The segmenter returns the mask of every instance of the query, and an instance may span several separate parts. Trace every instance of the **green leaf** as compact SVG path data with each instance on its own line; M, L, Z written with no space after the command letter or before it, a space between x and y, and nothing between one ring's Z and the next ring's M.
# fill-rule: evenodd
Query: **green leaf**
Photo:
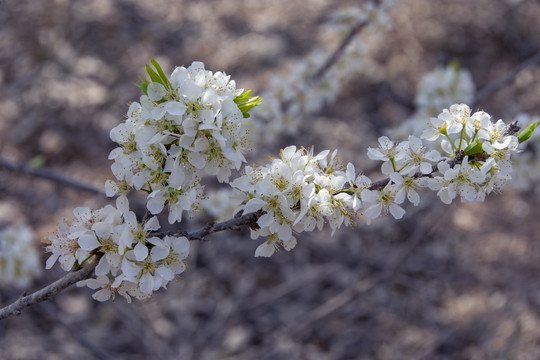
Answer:
M262 98L258 96L252 97L250 95L252 91L250 90L249 90L237 96L234 100L234 101L242 112L244 118L249 118L250 116L248 112L254 107L260 104L262 100Z
M152 82L155 82L163 84L161 79L159 75L147 64L146 67L146 69L149 75Z
M465 156L466 155L471 155L483 153L484 151L482 147L482 143L478 140L473 141L475 142L470 143L468 147L464 149Z
M139 79L143 82L139 83L134 83L134 85L141 89L145 95L148 95L147 92L148 85L151 83L146 79L142 77L139 76Z
M146 70L150 78L150 81L142 77L138 77L143 81L140 83L135 83L135 85L142 90L145 95L148 95L147 91L148 85L152 82L156 82L161 84L167 89L172 90L172 85L166 75L157 61L152 57L151 60L151 65L146 64Z
M155 68L156 69L159 76L162 80L161 84L162 83L166 88L168 88L172 89L172 85L169 80L167 76L166 76L158 62L152 57L151 59L151 63Z
M520 144L521 143L529 139L532 135L535 129L540 125L540 121L539 121L532 123L524 129L518 134L518 138Z

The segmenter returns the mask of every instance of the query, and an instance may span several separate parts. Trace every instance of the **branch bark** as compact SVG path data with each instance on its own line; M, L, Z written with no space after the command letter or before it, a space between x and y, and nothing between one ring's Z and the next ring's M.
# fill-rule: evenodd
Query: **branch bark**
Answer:
M63 277L51 284L27 296L23 296L16 301L0 310L0 320L4 319L13 315L20 315L22 310L33 305L49 299L68 287L80 281L92 277L100 256L97 256L91 264L77 271L68 273ZM226 230L238 230L246 226L250 227L255 225L262 212L253 212L219 223L211 223L196 231L189 233L156 233L155 236L164 236L168 235L185 236L191 240L202 240L208 235Z
M68 274L51 284L29 295L20 297L19 299L10 305L0 309L0 320L1 320L13 315L20 315L22 310L28 307L49 299L68 287L78 282L79 281L87 279L91 277L98 262L96 258L94 262L83 268L77 271L68 273Z

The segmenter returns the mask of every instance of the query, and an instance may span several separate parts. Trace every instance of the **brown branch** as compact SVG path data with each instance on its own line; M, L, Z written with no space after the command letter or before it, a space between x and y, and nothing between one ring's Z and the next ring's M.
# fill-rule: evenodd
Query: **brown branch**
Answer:
M160 232L151 234L158 237L171 236L184 236L191 240L203 240L207 236L211 234L227 230L237 231L246 227L255 227L257 220L265 213L262 211L256 211L258 212L247 213L229 220L217 223L210 223L198 230L190 233L180 232Z
M44 179L64 185L80 190L96 194L105 196L105 193L100 189L92 185L83 183L60 174L45 168L35 168L27 165L15 163L2 158L0 158L0 168L2 168L10 171Z
M27 296L23 296L10 305L0 309L0 320L1 320L13 315L20 315L22 310L25 308L49 299L68 287L78 282L79 281L87 279L92 276L94 270L98 262L96 258L94 261L87 266L77 271L71 272L53 283Z

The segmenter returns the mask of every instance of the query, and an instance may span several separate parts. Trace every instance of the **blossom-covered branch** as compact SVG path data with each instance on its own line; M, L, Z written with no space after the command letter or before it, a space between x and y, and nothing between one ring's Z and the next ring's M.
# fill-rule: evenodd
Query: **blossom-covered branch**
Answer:
M326 150L317 154L312 150L289 146L267 165L258 167L244 166L242 175L232 181L229 202L237 204L235 212L247 214L221 225L211 224L189 237L182 233L160 234L157 216L138 222L124 194L130 189L147 192L147 208L152 215L166 213L169 223L181 223L184 211L195 212L204 190L199 180L204 176L216 176L219 181L228 183L234 169L241 169L248 143L244 120L260 99L236 88L236 83L223 73L207 71L202 63L195 62L187 68L177 67L169 77L154 60L147 68L150 79L138 85L144 92L139 101L131 104L126 121L111 131L111 137L119 146L109 155L116 180L106 182L108 196L118 195L116 207L109 205L101 209L75 208L75 222L59 224L58 234L50 237L48 269L58 260L65 271L84 262L95 253L103 254L95 270L96 277L83 282L97 291L92 297L103 302L118 294L130 301L132 296L143 300L185 271L190 239L200 239L212 232L249 225L252 238L265 237L264 242L256 249L255 256L271 257L277 248L292 250L297 244L296 235L329 225L333 233L343 225L352 226L363 220L368 224L378 217L390 214L396 219L402 218L406 211L402 206L406 199L416 207L420 202L419 188L436 191L441 201L449 205L457 196L463 201L483 201L487 194L500 189L509 180L512 168L510 157L530 135L513 135L518 129L501 121L493 122L490 115L482 111L473 114L466 104L456 104L430 119L420 138L410 135L407 140L397 143L384 136L379 139L379 148L368 148L368 157L382 162L381 171L388 178L374 182L351 164L342 165L335 152Z
M42 301L75 282L95 290L93 298L102 302L120 295L128 301L147 298L185 271L191 240L199 240L214 232L250 227L252 239L265 238L255 251L255 256L270 257L278 247L289 251L297 245L296 235L329 226L333 233L343 225L352 226L388 215L400 220L407 211L403 206L405 199L416 207L420 202L419 189L436 191L441 201L449 205L457 197L463 201L483 201L489 193L500 190L511 177L511 156L518 152L518 145L528 139L540 122L533 123L517 135L518 126L495 120L482 110L471 115L471 110L466 104L454 104L424 124L420 138L410 134L406 141L394 142L385 136L378 138L378 148L368 148L367 157L382 162L381 173L387 178L374 182L350 163L342 164L335 151L287 147L267 165L243 167L250 142L246 121L252 109L262 100L241 89L225 73L208 71L202 62L195 62L188 67L178 67L168 76L153 59L147 67L149 78L138 85L144 93L137 102L131 103L126 120L110 131L111 139L119 145L108 156L114 162L111 167L115 179L106 181L106 195L117 196L116 204L97 209L79 207L73 210L75 220L59 224L57 233L49 237L47 270L57 262L66 271L86 265L85 272L70 273L69 279L16 302L12 314L34 302ZM233 189L227 201L236 205L236 218L220 223L212 223L193 233L175 231L168 233L159 232L160 226L157 215L165 214L170 224L182 222L184 212L195 213L205 192L200 180L205 176L215 176L219 182L229 183ZM147 193L146 209L151 216L139 221L130 209L126 194L129 189ZM242 175L231 181L232 170L242 170Z

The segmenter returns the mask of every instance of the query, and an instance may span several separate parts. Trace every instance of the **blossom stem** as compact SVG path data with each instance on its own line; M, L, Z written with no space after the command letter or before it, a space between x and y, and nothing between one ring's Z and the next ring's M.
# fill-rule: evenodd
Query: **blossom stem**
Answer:
M454 142L448 134L446 133L445 135L448 139L453 147L454 150L457 151L458 151L458 150Z

